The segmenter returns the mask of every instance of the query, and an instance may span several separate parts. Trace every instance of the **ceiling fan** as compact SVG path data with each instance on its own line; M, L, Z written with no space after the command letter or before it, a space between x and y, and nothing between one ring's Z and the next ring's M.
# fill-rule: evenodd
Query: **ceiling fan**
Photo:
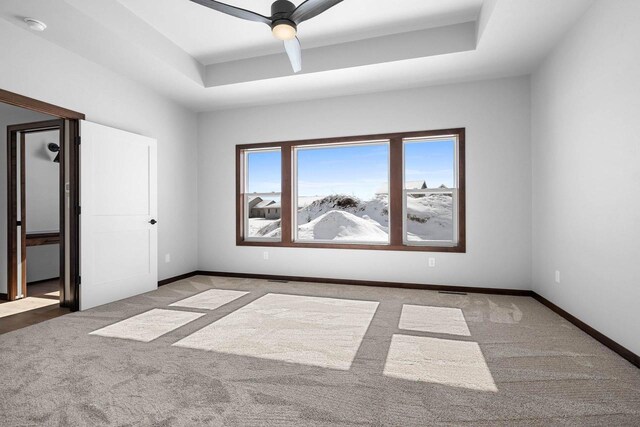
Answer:
M324 12L343 0L306 0L297 7L288 0L276 0L271 7L271 17L267 17L257 13L213 0L190 0L193 2L241 19L268 24L272 30L273 36L284 42L284 46L294 72L299 72L302 68L301 46L297 36L297 26L301 23L314 17Z

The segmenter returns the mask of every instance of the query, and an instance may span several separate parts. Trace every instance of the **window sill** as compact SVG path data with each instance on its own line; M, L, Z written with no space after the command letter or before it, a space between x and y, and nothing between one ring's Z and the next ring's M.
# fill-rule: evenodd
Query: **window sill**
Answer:
M268 241L255 241L237 241L235 246L258 247L274 247L297 248L331 249L364 250L400 251L419 252L433 252L456 253L466 253L466 247L461 244L454 246L436 246L414 245L367 244L359 244L349 243L345 244L329 243L311 243L289 242L291 243Z

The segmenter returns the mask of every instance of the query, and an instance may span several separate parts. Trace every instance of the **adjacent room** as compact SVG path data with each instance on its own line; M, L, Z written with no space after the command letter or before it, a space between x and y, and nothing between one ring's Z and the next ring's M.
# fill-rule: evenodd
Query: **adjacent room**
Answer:
M640 102L640 2L633 0L112 0L4 0L0 5L0 308L0 425L333 426L519 425L640 426L640 264L634 259L640 238Z

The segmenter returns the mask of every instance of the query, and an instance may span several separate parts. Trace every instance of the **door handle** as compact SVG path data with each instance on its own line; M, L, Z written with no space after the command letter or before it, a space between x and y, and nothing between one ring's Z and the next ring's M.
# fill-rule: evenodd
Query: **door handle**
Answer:
M154 219L152 219L148 222L152 225L154 225L158 222Z

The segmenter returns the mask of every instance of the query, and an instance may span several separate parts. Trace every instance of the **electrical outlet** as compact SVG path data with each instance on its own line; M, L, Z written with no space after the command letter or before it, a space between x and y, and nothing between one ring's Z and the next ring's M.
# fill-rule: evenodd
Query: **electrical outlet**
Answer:
M556 283L560 283L560 271L556 270L555 273L555 281Z
M436 259L432 257L431 257L429 258L428 259L428 266L432 268L436 266Z
M171 255L167 253L166 255L165 253L165 263L170 263L171 261Z
M269 260L269 252L265 251L263 253L263 259L265 260Z

